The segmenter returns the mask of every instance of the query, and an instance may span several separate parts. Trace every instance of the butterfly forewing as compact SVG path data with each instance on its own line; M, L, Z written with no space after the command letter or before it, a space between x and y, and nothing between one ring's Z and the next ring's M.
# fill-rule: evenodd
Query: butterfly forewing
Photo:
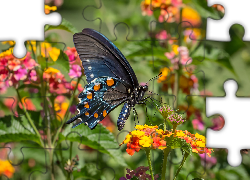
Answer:
M139 86L138 81L133 70L126 59L114 44L110 41L103 35L96 31L92 29L83 29L82 32L74 34L74 43L77 51L82 61L82 64L84 68L84 72L87 77L87 83L91 82L95 78L103 76L116 77L121 79L131 86L130 88Z

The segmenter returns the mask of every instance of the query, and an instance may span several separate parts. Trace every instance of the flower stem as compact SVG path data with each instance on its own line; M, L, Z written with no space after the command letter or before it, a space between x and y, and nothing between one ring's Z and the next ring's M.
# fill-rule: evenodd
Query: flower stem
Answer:
M175 175L174 180L176 180L177 177L184 164L186 160L189 155L189 153L185 152L183 159Z
M149 166L151 177L152 180L154 180L154 176L152 168L151 159L151 153L150 149L146 149L146 154Z
M19 100L23 108L24 113L27 119L31 125L33 129L38 137L40 141L40 144L43 148L44 146L44 144L40 134L37 129L32 120L26 109L21 100L21 97L18 89L16 89L16 90L18 97Z
M53 144L52 142L53 147L55 147L55 144L60 132L61 132L61 130L67 119L68 119L69 109L71 106L74 99L75 93L79 83L82 77L82 75L78 80L76 84L76 86L74 90L70 99L69 106L69 107L66 112L63 120L62 121L62 122L56 133L56 134L53 140Z
M163 165L162 169L161 180L165 180L166 169L167 163L167 159L169 154L171 150L171 147L166 147L168 148L164 149L164 156Z

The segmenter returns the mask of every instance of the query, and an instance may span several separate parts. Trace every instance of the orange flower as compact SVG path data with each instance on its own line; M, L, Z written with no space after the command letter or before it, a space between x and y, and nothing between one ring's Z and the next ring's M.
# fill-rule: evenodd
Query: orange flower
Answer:
M184 7L182 12L183 20L184 21L190 22L182 24L185 26L190 26L190 23L191 23L192 26L194 27L194 26L196 27L200 25L201 23L201 18L198 12L192 8L187 6L185 7Z
M0 175L2 174L8 177L9 178L11 178L13 174L15 171L15 170L8 160L1 160L0 158Z

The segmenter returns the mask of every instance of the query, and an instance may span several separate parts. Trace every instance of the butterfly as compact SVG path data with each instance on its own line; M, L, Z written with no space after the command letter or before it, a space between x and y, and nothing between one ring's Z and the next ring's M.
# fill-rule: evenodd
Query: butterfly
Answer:
M88 84L84 88L84 90L78 95L79 103L77 106L78 114L66 122L68 124L78 120L80 121L73 125L73 128L83 123L84 123L91 129L95 128L99 121L101 121L114 109L123 103L124 104L118 118L117 122L118 130L121 131L124 127L125 123L129 116L131 109L137 104L144 103L145 98L144 97L145 92L149 90L147 85L143 86L139 85L137 78L131 66L124 56L120 51L109 39L99 32L88 28L82 30L82 32L74 34L73 39L77 52L82 62L82 64L86 78Z

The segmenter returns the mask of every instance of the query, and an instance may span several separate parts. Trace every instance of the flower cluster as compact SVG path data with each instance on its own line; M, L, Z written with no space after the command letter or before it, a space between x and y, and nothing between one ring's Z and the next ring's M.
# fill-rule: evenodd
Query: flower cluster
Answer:
M12 166L8 160L1 160L0 158L0 177L2 174L8 177L9 178L11 178L13 174L15 171L14 167Z
M184 46L172 45L172 51L170 53L168 52L165 53L165 55L169 60L170 58L171 63L173 64L173 68L175 69L179 69L179 64L181 64L185 66L191 63L193 58L189 57L189 52L187 48L187 47Z
M138 129L131 132L127 135L125 139L120 145L125 144L127 144L127 147L126 152L130 155L132 156L135 152L139 152L142 149L148 148L153 149L159 149L164 150L167 146L167 142L165 141L165 137L169 137L174 134L173 130L171 131L166 130L165 133L162 129L158 129L158 126L150 126L146 125L142 126L143 125L138 125L134 128ZM191 133L186 130L185 131L179 130L175 130L176 137L182 139L184 139L187 143L191 145L192 151L193 152L198 154L202 154L205 153L210 157L213 150L209 148L205 147L205 143L206 139L203 135L197 134L199 133L193 134Z
M168 104L167 106L163 106L158 108L158 110L163 117L165 119L169 122L175 127L177 127L177 125L179 125L185 122L186 120L183 119L182 115L177 114L179 113L174 113L174 111Z
M185 122L185 121L182 116L183 115L180 115L176 113L172 114L167 117L167 119L173 126L176 126L181 124Z
M17 58L13 56L13 50L11 50L7 52L6 51L0 54L0 93L5 93L8 87L14 86L15 87L18 85L20 80L27 84L37 80L37 74L34 68L38 66L38 65L34 59L32 59L30 53L28 52L24 58L20 59Z
M176 130L176 136L179 138L183 139L188 143L190 144L192 148L192 152L199 154L201 154L206 153L210 158L212 153L213 149L208 148L204 145L206 145L206 139L203 135L197 134L199 133L193 134L191 133L186 130L184 131L180 130Z
M163 130L159 129L158 130L158 126L138 125L134 128L138 130L135 130L133 131L128 134L125 139L120 145L125 144L127 144L127 148L126 150L128 154L132 156L135 152L139 152L140 149L148 148L153 149L157 149L157 148L162 150L166 148L166 141L163 139L167 136L169 136L172 134L168 133L164 134Z
M181 0L143 0L141 4L142 14L150 16L153 15L153 11L157 9L160 9L160 14L158 18L159 23L160 22L164 22L165 21L169 23L174 22L179 22L180 20L180 8L183 8L182 15L182 20L190 23L184 23L182 24L185 26L190 26L190 24L191 23L192 26L199 26L201 23L201 18L197 11L188 6L184 5Z
M132 179L134 177L138 177L139 180L151 180L151 175L147 174L146 175L146 171L150 170L149 169L149 167L139 166L141 167L139 167L134 170L126 169L127 171L126 177L122 177L118 180L123 180ZM154 177L155 180L157 180L158 176L159 177L157 173Z

